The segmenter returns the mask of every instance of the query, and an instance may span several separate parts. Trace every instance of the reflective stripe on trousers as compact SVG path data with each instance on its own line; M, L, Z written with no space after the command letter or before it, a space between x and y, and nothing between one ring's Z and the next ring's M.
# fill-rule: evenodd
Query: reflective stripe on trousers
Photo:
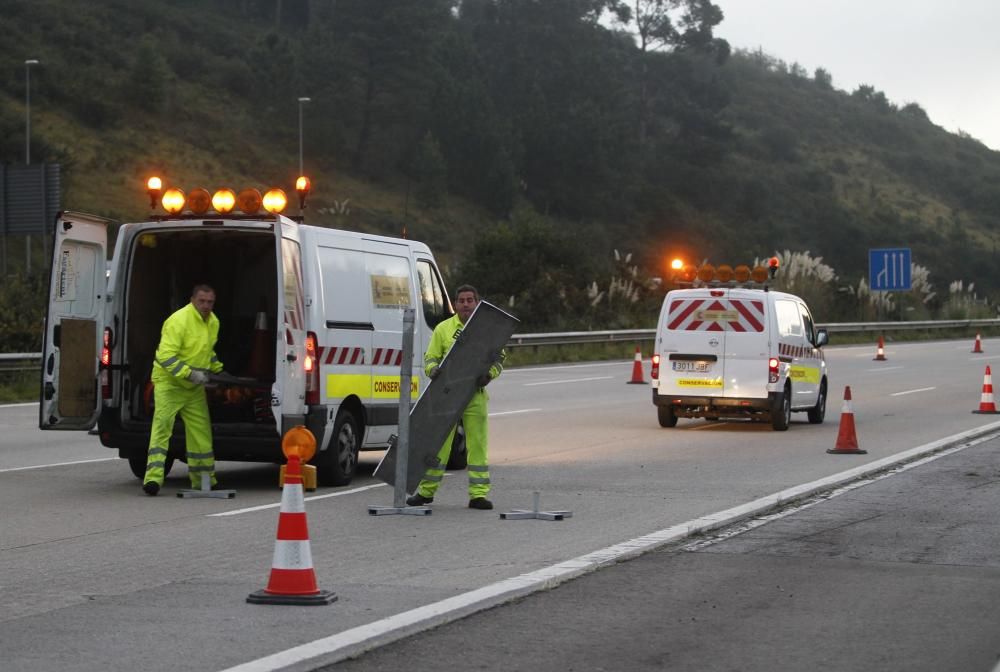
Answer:
M478 390L462 415L467 455L468 493L470 498L486 497L491 488L488 466L488 427L487 396L484 390ZM453 427L438 454L438 463L434 468L428 469L416 490L425 497L433 497L441 483L450 454L456 429Z
M211 484L216 485L214 455L212 448L211 426L205 391L201 385L190 390L162 382L154 386L154 413L151 431L144 482L155 482L162 485L165 477L165 462L176 416L180 413L185 429L186 456L191 486L196 489L201 487L201 473L208 473L211 477Z

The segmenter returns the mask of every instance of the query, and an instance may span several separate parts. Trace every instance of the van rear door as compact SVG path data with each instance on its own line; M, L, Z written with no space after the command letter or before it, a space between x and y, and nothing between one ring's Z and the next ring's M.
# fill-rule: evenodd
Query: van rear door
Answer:
M660 376L661 384L659 394L666 395L716 397L766 397L767 367L766 301L761 297L732 293L727 288L695 291L683 291L671 295L668 300Z
M105 296L107 287L107 228L109 220L79 213L62 212L56 220L49 286L49 301L44 333L41 397L39 411L39 428L44 429L85 430L95 425L100 409L100 360L103 337Z
M283 426L282 418L292 416L290 420L296 424L304 424L305 410L305 325L304 294L299 226L294 220L278 215L275 227L277 242L277 257L280 286L278 294L278 314L284 316L277 326L279 330L276 349L275 382L272 391L272 408L279 431L283 432L288 428Z

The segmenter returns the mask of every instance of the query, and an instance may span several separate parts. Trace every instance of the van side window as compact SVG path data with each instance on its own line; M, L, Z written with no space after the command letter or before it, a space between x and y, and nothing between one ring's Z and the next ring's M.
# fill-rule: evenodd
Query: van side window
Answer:
M803 333L802 321L799 312L797 302L786 300L776 300L775 304L779 335L787 337L792 336L802 337Z
M433 329L437 324L451 316L453 312L442 282L436 270L428 260L418 260L417 265L421 300L426 324Z
M803 304L799 304L799 307L801 314L805 329L805 335L809 343L815 344L815 332L814 323L810 313L806 306Z

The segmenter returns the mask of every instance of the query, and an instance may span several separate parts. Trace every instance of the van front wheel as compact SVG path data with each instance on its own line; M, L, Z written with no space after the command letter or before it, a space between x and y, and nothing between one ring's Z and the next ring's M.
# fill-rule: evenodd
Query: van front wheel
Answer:
M359 425L353 413L347 409L341 409L338 413L334 426L333 435L327 449L318 455L317 466L317 479L320 485L329 486L342 486L350 483L356 471L359 455L361 437Z
M672 406L668 405L666 406L657 406L658 420L661 427L668 428L675 427L677 423L677 417Z
M788 429L791 417L791 389L789 385L786 385L782 393L775 398L771 411L771 415L772 427L774 431L784 431Z

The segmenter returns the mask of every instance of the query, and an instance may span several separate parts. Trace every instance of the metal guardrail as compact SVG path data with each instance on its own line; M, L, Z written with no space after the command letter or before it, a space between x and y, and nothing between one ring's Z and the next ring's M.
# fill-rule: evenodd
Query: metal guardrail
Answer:
M507 345L513 348L519 347L549 345L566 345L588 343L629 342L651 340L655 338L656 329L633 329L629 330L583 331L572 332L514 334ZM1000 327L1000 318L980 319L876 322L835 323L817 324L817 327L825 328L832 333L896 331L901 330L974 328L989 327ZM0 353L0 371L37 369L42 353Z

